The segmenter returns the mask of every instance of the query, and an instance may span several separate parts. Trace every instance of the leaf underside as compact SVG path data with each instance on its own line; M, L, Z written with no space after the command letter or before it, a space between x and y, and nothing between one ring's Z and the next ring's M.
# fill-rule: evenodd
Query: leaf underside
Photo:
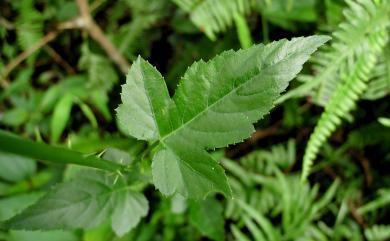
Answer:
M287 87L289 82L299 73L303 65L314 51L330 38L325 36L311 36L277 41L267 45L260 44L245 50L233 51L227 51L207 62L201 61L194 63L185 73L173 97L170 97L163 78L159 72L147 62L139 57L128 73L126 84L122 86L122 103L117 109L117 116L122 130L139 139L159 143L153 158L152 171L154 184L163 194L168 195L179 193L185 197L198 198L203 198L209 193L215 191L230 196L231 192L223 168L209 155L208 150L222 147L240 142L249 137L254 131L253 124L270 111L274 102Z
M10 229L44 230L61 229L91 228L110 220L112 228L117 235L121 236L137 225L141 218L147 214L148 210L148 203L143 194L129 191L125 182L120 180L115 183L112 175L99 171L87 170L89 171L80 171L81 175L77 175L74 180L60 184L50 191L36 203L28 208L5 223L6 227Z

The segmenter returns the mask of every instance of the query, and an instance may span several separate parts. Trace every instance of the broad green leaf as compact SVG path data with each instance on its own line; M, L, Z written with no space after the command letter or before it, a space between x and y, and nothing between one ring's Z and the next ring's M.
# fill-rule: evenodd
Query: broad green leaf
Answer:
M145 216L148 212L148 202L143 194L135 192L128 191L126 192L119 192L115 193L115 200L114 206L115 204L114 210L112 216L112 228L118 236L122 236L136 226L139 222L141 218Z
M169 124L167 117L167 109L166 109L170 102L169 94L163 78L157 70L148 63L140 58L139 57L133 65L127 76L126 84L122 86L122 94L121 92L122 103L117 109L117 114L121 130L125 131L138 139L145 140L157 140L161 135L164 130Z
M179 194L175 194L177 195L172 196L171 201L171 212L175 214L181 214L185 212L187 208L187 199L186 199L182 196Z
M80 240L76 232L62 231L63 230L47 231L44 232L40 231L33 231L17 230L13 230L8 233L7 241L54 241L52 240L59 241L78 241Z
M266 45L257 45L245 50L233 51L227 51L207 62L201 61L195 63L187 70L172 99L170 98L162 77L158 71L139 57L128 73L126 84L122 88L122 103L117 110L118 118L121 127L129 134L143 140L155 141L159 143L153 158L152 171L154 184L163 194L170 195L177 192L186 197L203 198L209 193L215 191L230 195L231 191L222 167L208 154L207 150L223 147L240 142L249 137L254 131L253 124L270 111L279 95L287 88L289 81L295 77L313 52L330 38L323 36L294 38L290 41L282 40Z
M213 198L208 198L199 202L193 201L190 204L190 221L193 225L199 229L202 234L216 241L220 240L224 240L224 224L223 209L220 202L219 202Z
M25 229L30 230L43 229L81 228L79 227L88 228L95 226L100 223L109 216L112 195L115 189L111 188L112 184L112 180L107 179L103 176L95 173L83 173L83 175L73 181L57 185L55 189L53 189L35 204L31 206L7 222L10 228L15 229Z
M3 197L0 201L0 221L4 221L10 218L20 212L27 207L31 205L35 202L41 197L43 193L39 192L33 192L31 193L25 193L4 198Z
M115 182L115 176L99 171L82 171L71 181L60 184L54 189L51 190L36 203L19 214L4 223L9 229L44 230L61 229L92 228L110 219L114 231L117 235L121 235L133 228L148 211L148 204L146 199L142 194L131 191L122 178Z
M24 157L4 152L0 152L0 178L4 179L5 180L15 182L20 181L27 178L31 176L35 173L36 169L36 165L35 161L29 158Z
M182 142L176 146L174 151L169 147L160 151L154 156L153 161L152 168L154 185L165 195L173 195L176 191L185 197L191 197L199 199L204 197L210 192L219 190L226 195L230 195L230 191L223 168L204 150L200 150L183 138Z
M63 132L70 117L71 110L73 103L73 98L74 98L72 94L65 94L60 100L55 107L53 115L51 121L51 141L55 143L59 140L62 133Z
M28 120L29 116L29 114L27 110L23 108L16 108L6 111L0 115L0 122L4 124L10 126L15 127L19 126L23 124Z

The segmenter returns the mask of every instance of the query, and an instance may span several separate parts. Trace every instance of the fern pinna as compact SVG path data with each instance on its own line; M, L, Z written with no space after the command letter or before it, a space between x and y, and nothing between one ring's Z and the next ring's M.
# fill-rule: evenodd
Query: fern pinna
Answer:
M388 24L388 16L390 9L388 1L383 1L376 3L372 0L359 0L357 1L346 1L351 8L344 10L345 21L340 24L338 29L332 35L333 39L331 45L316 53L312 59L314 75L301 74L297 78L305 83L300 86L290 91L278 100L279 103L284 101L290 98L311 95L314 102L325 107L338 85L342 83L346 76L351 70L355 64L359 56L364 53L363 45L367 45L369 35L376 32L383 27Z
M321 73L316 77L321 83L317 96L319 102L325 104L325 110L320 119L311 136L306 149L303 162L303 167L302 180L306 179L308 175L314 159L315 159L321 146L341 122L341 119L345 117L354 107L357 101L367 89L367 83L376 64L388 40L388 32L387 28L389 24L390 1L378 1L374 3L370 0L361 0L357 3L353 2L349 2L351 9L346 12L347 19L352 22L340 25L342 30L334 34L338 38L332 46L336 50L331 54L332 58L325 58L326 68L320 68ZM362 23L362 21L373 28L366 32L362 32L360 41L349 41L344 43L341 41L351 38L345 29L351 28L357 23ZM337 59L334 54L346 48L349 42L354 43L354 53L345 56L341 59ZM353 12L357 13L357 17L362 19L359 21L354 21L356 17L351 17ZM374 19L379 20L375 26L368 23ZM334 60L333 64L328 63L329 60Z
M190 14L191 19L197 27L204 31L205 33L210 39L215 40L216 38L216 33L224 31L231 25L237 16L241 16L247 14L251 9L251 0L183 0L171 0L174 2L182 9L186 12Z
M276 149L256 151L242 158L239 162L225 159L222 162L229 174L229 180L232 184L232 188L237 198L228 200L225 213L226 217L233 221L230 227L235 240L267 240L271 241L288 240L318 240L313 232L322 236L324 240L334 240L334 233L330 232L327 233L323 231L317 221L322 215L326 213L324 210L335 196L340 185L340 181L337 178L329 187L322 197L320 197L318 183L312 187L307 183L301 184L298 176L292 173L284 174L281 168L293 165L293 161L286 165L285 162L287 156L295 157L295 148L291 146L294 144L290 141L286 146L282 145L274 146L278 149L282 150L282 156L276 155Z

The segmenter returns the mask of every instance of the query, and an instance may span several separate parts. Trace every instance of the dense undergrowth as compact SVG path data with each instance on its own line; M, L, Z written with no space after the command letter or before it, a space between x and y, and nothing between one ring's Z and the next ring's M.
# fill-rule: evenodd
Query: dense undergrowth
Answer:
M0 240L20 241L29 240L99 241L114 240L314 240L389 240L390 236L390 98L390 46L389 42L390 2L386 0L161 0L146 1L136 0L103 1L67 0L4 0L0 5Z

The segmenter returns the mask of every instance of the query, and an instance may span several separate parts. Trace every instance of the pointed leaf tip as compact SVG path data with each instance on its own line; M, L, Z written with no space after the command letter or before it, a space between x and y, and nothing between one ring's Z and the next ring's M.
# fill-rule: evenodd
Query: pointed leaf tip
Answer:
M160 149L153 157L152 169L153 181L156 187L165 195L176 193L192 198L203 198L212 191L220 192L230 197L231 192L226 176L222 167L210 157L206 150L224 147L230 144L237 143L249 137L254 131L253 125L273 108L275 101L287 87L289 83L301 70L304 64L318 47L331 39L327 36L310 36L277 41L266 45L259 44L244 50L224 52L209 61L198 61L188 68L180 82L173 97L170 97L163 79L159 72L148 63L140 58L130 71L125 85L122 90L122 103L118 109L118 118L128 133L140 139L151 141L159 141Z

